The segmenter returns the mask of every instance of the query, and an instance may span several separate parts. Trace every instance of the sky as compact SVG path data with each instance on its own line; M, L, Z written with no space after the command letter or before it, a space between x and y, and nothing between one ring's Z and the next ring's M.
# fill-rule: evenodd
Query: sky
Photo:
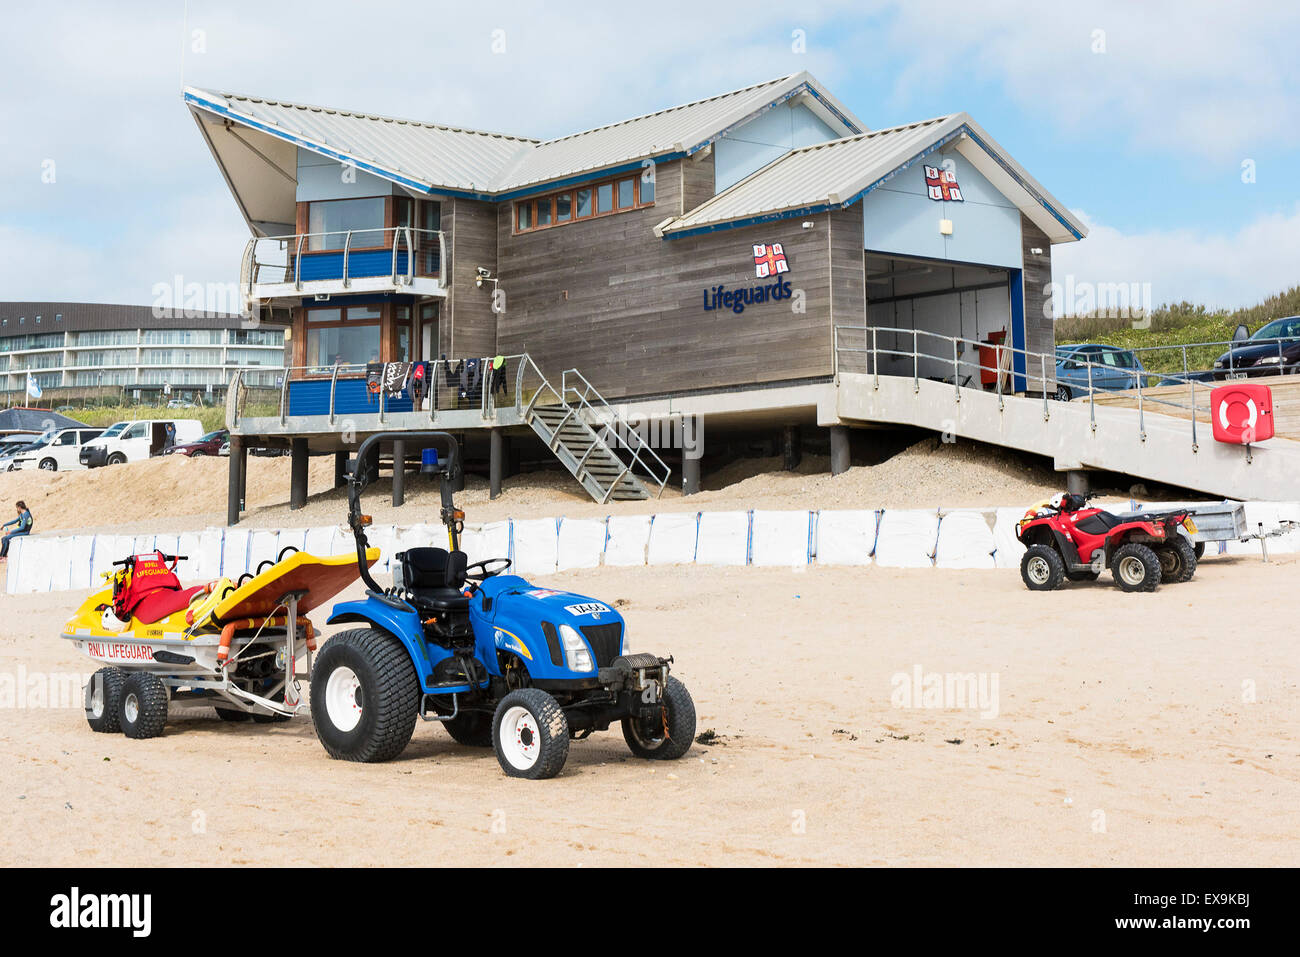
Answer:
M131 0L111 4L49 1L7 8L0 52L0 299L154 303L158 284L234 282L248 231L181 97L182 84L542 138L562 135L807 69L874 130L964 109L1091 229L1085 241L1053 247L1054 279L1058 284L1121 283L1147 286L1151 303L1186 300L1221 307L1245 306L1300 282L1300 185L1294 159L1300 139L1300 5L1293 2L1136 4L1130 2L826 3L757 6L751 1L635 4L310 2Z

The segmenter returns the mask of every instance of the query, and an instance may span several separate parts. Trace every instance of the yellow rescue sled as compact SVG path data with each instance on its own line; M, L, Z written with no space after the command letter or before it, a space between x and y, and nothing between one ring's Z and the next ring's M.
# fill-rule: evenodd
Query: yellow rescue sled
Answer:
M64 627L62 636L102 666L87 685L85 696L87 721L94 731L146 738L162 734L170 708L214 707L223 720L268 722L288 720L302 705L295 664L315 651L315 635L306 614L360 577L355 554L320 557L288 547L237 582L225 577L198 586L182 587L175 568L185 557L156 552L127 556L104 575L109 586L89 597ZM366 552L369 565L379 558L378 548Z

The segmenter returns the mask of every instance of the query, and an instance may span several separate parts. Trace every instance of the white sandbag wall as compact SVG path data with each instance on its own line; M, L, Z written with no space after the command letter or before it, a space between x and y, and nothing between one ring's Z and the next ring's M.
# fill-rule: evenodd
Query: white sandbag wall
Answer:
M549 518L509 520L466 526L461 542L471 562L497 557L511 557L514 572L528 577L605 566L676 565L798 567L810 564L915 568L1017 568L1023 551L1014 534L1023 507L991 509L675 512L590 519ZM129 554L155 550L188 556L177 569L183 582L252 574L290 547L322 555L352 553L355 541L344 526L278 530L234 528L151 535L28 536L12 540L5 584L11 594L100 587L113 562ZM389 575L393 556L406 548L446 544L446 531L440 524L376 525L368 530L369 543L382 551L374 572ZM1300 503L1246 503L1249 533L1277 531L1282 521L1300 521ZM1268 538L1269 553L1300 552L1300 531ZM1258 541L1226 543L1228 554L1260 555ZM1124 511L1141 507L1131 503L1111 510ZM1166 510L1168 503L1146 506Z

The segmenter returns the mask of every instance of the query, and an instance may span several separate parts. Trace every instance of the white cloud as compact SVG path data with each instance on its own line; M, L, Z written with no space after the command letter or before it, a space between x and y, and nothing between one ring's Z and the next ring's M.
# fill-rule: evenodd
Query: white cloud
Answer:
M1228 235L1193 229L1162 230L1154 229L1126 234L1103 223L1090 222L1086 212L1073 211L1089 225L1090 231L1085 241L1053 246L1053 278L1058 287L1107 284L1149 284L1153 304L1186 301L1224 307L1251 306L1270 295L1300 284L1296 237L1300 235L1300 202L1288 210L1260 217ZM1068 304L1056 303L1055 314L1069 313Z
M997 82L1029 114L1054 127L1068 141L1094 141L1101 135L1117 143L1220 160L1249 156L1264 146L1296 144L1300 127L1300 103L1294 94L1300 71L1294 40L1300 32L1300 6L1292 0L1271 0L1233 7L1214 0L1186 0L1174 6L1107 0L1085 4L1048 4L1018 0L994 0L977 5L885 4L891 49L906 51L907 66L898 75L895 95L906 100L924 86L953 87L973 79Z

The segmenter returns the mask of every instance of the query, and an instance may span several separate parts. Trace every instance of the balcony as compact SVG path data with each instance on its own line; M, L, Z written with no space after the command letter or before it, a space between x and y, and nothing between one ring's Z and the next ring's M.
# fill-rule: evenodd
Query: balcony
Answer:
M241 268L241 288L247 307L279 300L291 302L305 297L368 292L404 293L415 295L446 296L442 265L445 261L446 243L445 232L404 227L313 233L251 239L245 248Z

